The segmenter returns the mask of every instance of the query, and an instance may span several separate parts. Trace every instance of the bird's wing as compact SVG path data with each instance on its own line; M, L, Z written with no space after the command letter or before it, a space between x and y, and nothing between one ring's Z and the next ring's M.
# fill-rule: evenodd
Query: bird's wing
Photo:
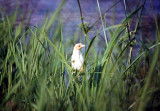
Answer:
M84 59L84 58L82 54L80 54L80 60L83 65Z
M75 67L75 59L73 54L71 57L71 63L72 67Z
M71 57L71 62L75 60L75 58L73 54Z

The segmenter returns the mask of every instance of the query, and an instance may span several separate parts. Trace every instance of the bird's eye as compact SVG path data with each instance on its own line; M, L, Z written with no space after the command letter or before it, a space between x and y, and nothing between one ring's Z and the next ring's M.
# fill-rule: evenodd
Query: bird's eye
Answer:
M77 46L80 47L80 46L81 45Z

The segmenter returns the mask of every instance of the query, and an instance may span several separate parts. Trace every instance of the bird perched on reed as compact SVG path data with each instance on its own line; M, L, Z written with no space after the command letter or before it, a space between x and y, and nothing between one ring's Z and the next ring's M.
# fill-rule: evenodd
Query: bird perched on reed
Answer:
M71 63L72 67L74 70L78 70L82 72L83 70L83 64L84 60L83 56L81 52L81 48L85 47L86 46L80 43L76 43L78 44L75 44L71 58Z

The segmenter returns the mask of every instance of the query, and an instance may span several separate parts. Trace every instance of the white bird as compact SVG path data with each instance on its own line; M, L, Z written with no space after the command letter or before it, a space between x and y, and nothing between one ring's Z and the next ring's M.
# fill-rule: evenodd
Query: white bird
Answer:
M72 67L74 70L78 70L83 71L83 65L84 59L82 54L80 50L82 50L80 49L86 46L80 43L77 43L74 47L73 52L71 58Z

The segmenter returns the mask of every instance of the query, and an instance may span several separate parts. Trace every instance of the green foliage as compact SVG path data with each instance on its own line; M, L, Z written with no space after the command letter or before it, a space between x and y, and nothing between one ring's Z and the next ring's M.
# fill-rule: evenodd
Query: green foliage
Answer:
M99 29L91 40L87 38L88 30L84 32L85 27L82 28L85 36L86 46L88 46L85 53L84 71L80 78L72 74L72 69L70 65L70 58L71 52L67 52L67 49L72 49L72 44L76 43L78 37L77 33L68 41L64 41L61 21L56 19L64 3L64 0L60 6L50 19L51 20L46 19L42 27L30 27L28 28L22 23L15 27L16 15L16 10L13 17L4 16L0 23L0 96L0 110L36 110L40 111L49 110L59 111L66 110L74 110L79 111L83 110L87 111L91 110L114 111L137 110L141 111L146 109L148 103L152 100L152 96L155 92L160 90L159 81L160 76L159 67L160 63L159 56L160 34L158 29L158 25L156 25L156 43L151 45L147 50L142 47L137 57L134 57L132 50L134 45L135 35L137 32L137 25L139 24L140 16L137 19L137 24L134 31L124 32L127 28L125 23L129 23L136 14L141 13L144 4L135 10L124 19L120 25L111 26L106 28L104 23L103 30ZM98 39L100 32L109 30L111 36L109 41L105 41L106 45L101 53L98 53L95 47L99 48L98 43ZM58 21L58 26L55 27L54 30L50 30L55 21ZM151 64L146 64L146 58L149 57ZM49 39L49 33L52 31L53 37ZM153 54L153 58L146 54L149 53ZM147 66L147 68L143 73L142 68ZM132 39L127 39L129 35ZM101 15L101 19L103 23L103 19ZM139 77L143 74L143 77Z

